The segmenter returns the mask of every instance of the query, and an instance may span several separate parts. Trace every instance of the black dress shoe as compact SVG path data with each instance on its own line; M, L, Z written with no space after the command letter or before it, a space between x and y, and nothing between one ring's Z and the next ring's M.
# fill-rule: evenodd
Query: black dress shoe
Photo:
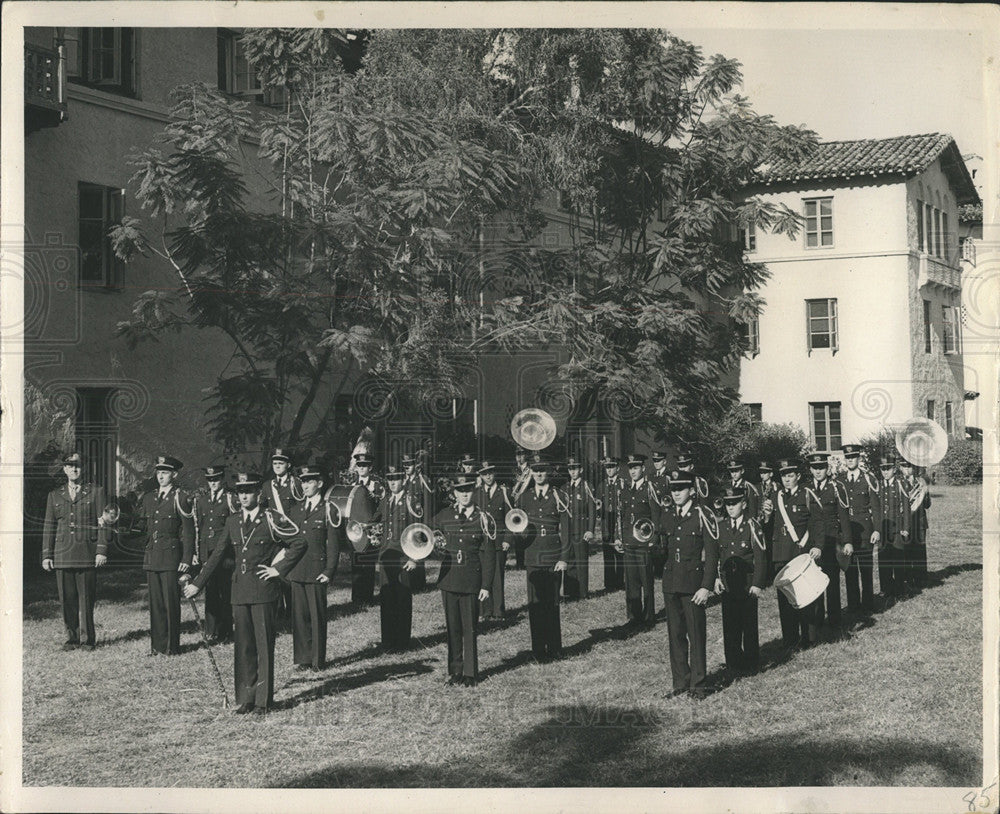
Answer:
M252 714L256 716L263 716L267 715L269 711L267 707L257 707L255 706L252 710Z
M77 643L67 641L63 644L61 648L62 651L71 651L77 649L80 645Z
M254 703L249 703L249 702L241 705L235 710L235 714L243 715L252 712L255 708Z
M95 650L95 644L84 644L79 646L82 650L86 651L91 652Z
M463 686L468 687L476 687L478 684L478 679L474 677L469 676L465 676L462 680Z
M453 686L462 683L462 677L457 675L450 675L446 682L446 685Z
M310 666L306 664L297 664L293 667L295 672L303 672L309 670Z

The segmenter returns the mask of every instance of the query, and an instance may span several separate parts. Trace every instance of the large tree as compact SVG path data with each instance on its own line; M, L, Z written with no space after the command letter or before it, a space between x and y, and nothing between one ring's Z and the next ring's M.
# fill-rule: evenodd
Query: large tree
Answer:
M131 319L118 328L132 343L155 338L166 330L213 327L230 337L234 356L209 395L210 428L228 450L282 442L323 444L323 421L307 436L307 415L328 413L336 386L354 374L378 382L400 402L459 394L463 370L475 365L478 354L545 344L567 348L567 361L552 373L585 416L603 397L626 419L670 436L691 436L697 418L722 413L736 395L719 382L745 345L740 328L756 314L765 268L747 261L733 227L749 225L795 233L796 213L742 198L742 188L762 163L811 150L814 134L753 113L746 99L732 93L740 79L737 63L717 56L705 61L696 47L655 30L383 30L366 32L367 52L359 71L347 73L342 58L347 35L336 31L250 30L242 42L265 87L285 91L285 109L268 114L201 84L176 89L176 106L160 147L137 157L135 193L152 218L126 221L115 233L119 252L156 252L179 277L178 293L147 292L138 298ZM571 245L548 251L535 240L546 223L543 195L558 189L577 218ZM270 205L249 206L247 172L265 176L274 193ZM245 154L251 140L260 142L257 157Z

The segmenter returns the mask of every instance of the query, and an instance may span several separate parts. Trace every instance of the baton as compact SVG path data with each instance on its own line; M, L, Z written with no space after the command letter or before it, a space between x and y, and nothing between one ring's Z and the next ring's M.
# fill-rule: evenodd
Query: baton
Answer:
M223 709L228 709L228 696L221 673L217 664L212 647L205 632L204 624L193 597L187 599L188 600L198 623L202 638L205 645L221 691L223 695ZM182 586L191 582L190 577L185 578L181 577Z

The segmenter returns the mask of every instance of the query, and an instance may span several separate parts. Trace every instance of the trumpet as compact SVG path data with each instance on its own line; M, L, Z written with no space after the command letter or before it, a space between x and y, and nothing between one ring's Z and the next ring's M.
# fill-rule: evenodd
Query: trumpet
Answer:
M505 516L505 525L508 530L515 534L523 533L528 524L528 515L523 509L515 508L508 511Z
M639 518L634 523L632 529L632 533L636 540L641 543L647 543L652 539L654 532L654 526L652 522L649 518Z
M383 524L370 522L366 523L355 521L349 521L346 528L346 535L353 545L359 543L367 536L369 544L375 547L380 546L382 542L383 528Z

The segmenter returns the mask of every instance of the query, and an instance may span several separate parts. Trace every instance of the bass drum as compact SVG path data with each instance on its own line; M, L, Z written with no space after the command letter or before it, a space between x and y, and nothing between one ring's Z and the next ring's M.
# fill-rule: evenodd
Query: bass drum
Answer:
M360 485L336 484L329 489L325 497L327 505L327 514L331 525L338 528L341 546L348 540L356 552L360 552L370 548L367 526L358 539L352 539L346 534L350 524L355 523L368 524L376 511L376 504L368 489Z

